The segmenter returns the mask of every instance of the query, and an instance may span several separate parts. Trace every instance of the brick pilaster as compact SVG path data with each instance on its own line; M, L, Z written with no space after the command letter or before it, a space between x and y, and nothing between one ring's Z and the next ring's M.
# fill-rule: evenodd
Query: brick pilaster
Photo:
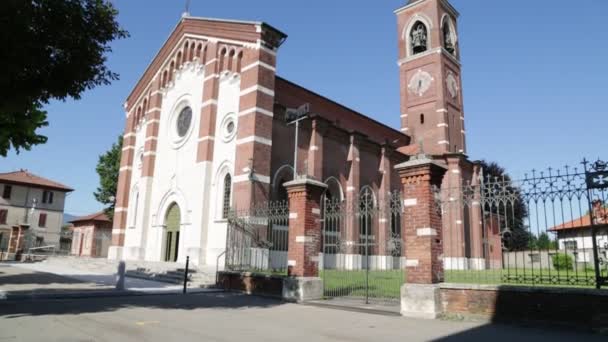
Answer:
M347 207L352 209L358 212L357 204L360 188L360 161L359 146L361 138L358 134L353 133L350 138L350 146L347 161L350 167L347 182L346 197ZM359 254L359 250L358 247L360 231L358 218L354 215L347 215L346 220L346 254Z
M404 211L402 221L402 235L405 241L405 249L407 273L406 278L407 283L420 284L435 284L443 281L444 275L443 260L442 225L441 214L435 201L434 187L439 187L446 168L423 156L398 165L394 168L399 172L403 188L403 199Z
M259 49L245 49L242 63L243 67L241 73L241 91L240 95L235 170L236 175L234 183L234 192L240 194L235 200L235 206L240 209L247 208L254 202L268 201L269 197L271 170L272 133L274 111L276 52L261 48Z
M218 47L217 43L209 42L206 47L206 55L211 57L209 61L203 58L198 62L203 63L205 79L203 89L201 110L200 114L197 159L197 163L204 162L208 162L213 160L214 143L218 101L219 85L219 77L220 67L219 62Z
M319 118L314 118L312 121L312 128L309 151L308 152L308 167L307 174L318 180L322 180L323 178L324 142L324 136L327 126L325 121Z
M466 210L466 206L462 198L462 187L463 183L462 172L462 161L464 161L464 155L458 154L449 154L445 156L448 167L447 174L444 176L442 200L445 203L443 207L444 212L443 217L444 228L443 235L444 248L446 261L445 266L451 269L464 269L468 268L467 255L466 251L467 245L465 234L464 210Z
M288 275L295 277L318 277L319 271L319 252L322 242L322 232L320 219L321 215L320 206L321 197L327 186L323 183L308 178L304 178L288 182L284 184L289 196L289 232L288 255Z
M123 146L121 156L120 168L116 194L115 208L112 233L112 246L116 246L120 247L124 245L125 231L127 224L127 210L129 198L129 190L133 168L133 164L135 144L135 135L134 131L135 123L135 109L128 115L125 126L125 132L123 138Z
M376 237L376 250L374 253L381 256L387 256L386 246L387 247L386 241L389 240L391 232L391 221L392 217L390 192L391 190L392 166L390 157L392 150L388 144L386 144L382 147L381 154L381 159L379 171L382 176L378 197L380 206L380 215L378 225L374 225L377 230L374 234Z

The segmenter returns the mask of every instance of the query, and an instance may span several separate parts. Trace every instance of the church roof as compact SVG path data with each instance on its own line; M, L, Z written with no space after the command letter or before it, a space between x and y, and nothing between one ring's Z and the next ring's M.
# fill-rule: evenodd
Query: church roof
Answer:
M37 187L52 189L66 192L70 192L75 190L67 186L49 179L44 178L36 175L26 170L22 169L14 172L0 173L0 182Z
M183 37L188 36L213 37L215 39L238 42L245 45L255 46L266 44L274 44L278 46L286 39L287 35L267 23L259 21L253 21L222 19L199 17L183 16L165 42L145 70L142 76L132 90L126 101L127 107L133 103L146 88L157 73L172 54L175 47L179 44Z
M292 82L278 76L277 75L275 85L276 93L275 98L276 102L288 108L296 108L305 103L309 103L311 112L335 124L341 128L359 133L366 136L373 141L379 144L386 142L395 147L407 145L410 141L410 137L402 132L375 120L369 116L365 115Z

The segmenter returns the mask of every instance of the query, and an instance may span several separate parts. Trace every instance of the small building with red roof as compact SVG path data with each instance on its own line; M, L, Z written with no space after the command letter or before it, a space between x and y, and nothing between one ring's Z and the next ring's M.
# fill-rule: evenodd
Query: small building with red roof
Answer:
M593 259L593 245L591 217L588 213L580 217L549 228L549 232L554 232L557 236L557 240L559 245L559 249L572 253L576 253L577 262L584 263L591 263ZM600 257L605 260L608 259L608 209L601 201L597 200L593 202L593 213L594 223L597 228L596 241L600 251Z
M75 219L69 222L73 225L73 232L71 250L71 255L91 257L107 257L108 250L111 242L111 238L112 222L103 211Z

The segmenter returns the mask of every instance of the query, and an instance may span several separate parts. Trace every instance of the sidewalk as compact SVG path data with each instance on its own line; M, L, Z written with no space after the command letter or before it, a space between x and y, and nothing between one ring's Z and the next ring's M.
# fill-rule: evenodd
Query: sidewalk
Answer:
M21 263L0 263L0 300L18 300L64 298L123 296L165 294L173 294L182 293L183 286L125 277L125 290L115 290L116 278L115 274L89 272L81 270L75 270L59 265L50 265L42 263L25 264ZM188 293L213 292L218 290L189 288Z

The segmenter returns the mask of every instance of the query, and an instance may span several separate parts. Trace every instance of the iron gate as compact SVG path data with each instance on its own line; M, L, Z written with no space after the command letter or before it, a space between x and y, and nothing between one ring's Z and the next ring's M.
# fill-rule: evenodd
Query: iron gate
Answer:
M497 165L487 164L484 171L470 183L443 189L439 192L443 222L445 281L455 283L537 285L588 287L602 288L608 278L608 163L601 161L591 162L583 161L583 167L568 167L531 172L522 179L512 179Z
M381 195L377 200L371 189L365 187L359 194L344 201L327 197L323 199L323 221L322 267L320 274L323 280L325 298L349 297L369 302L399 302L401 286L404 282L404 272L405 262L401 232L401 223L402 209L400 192L394 192Z

